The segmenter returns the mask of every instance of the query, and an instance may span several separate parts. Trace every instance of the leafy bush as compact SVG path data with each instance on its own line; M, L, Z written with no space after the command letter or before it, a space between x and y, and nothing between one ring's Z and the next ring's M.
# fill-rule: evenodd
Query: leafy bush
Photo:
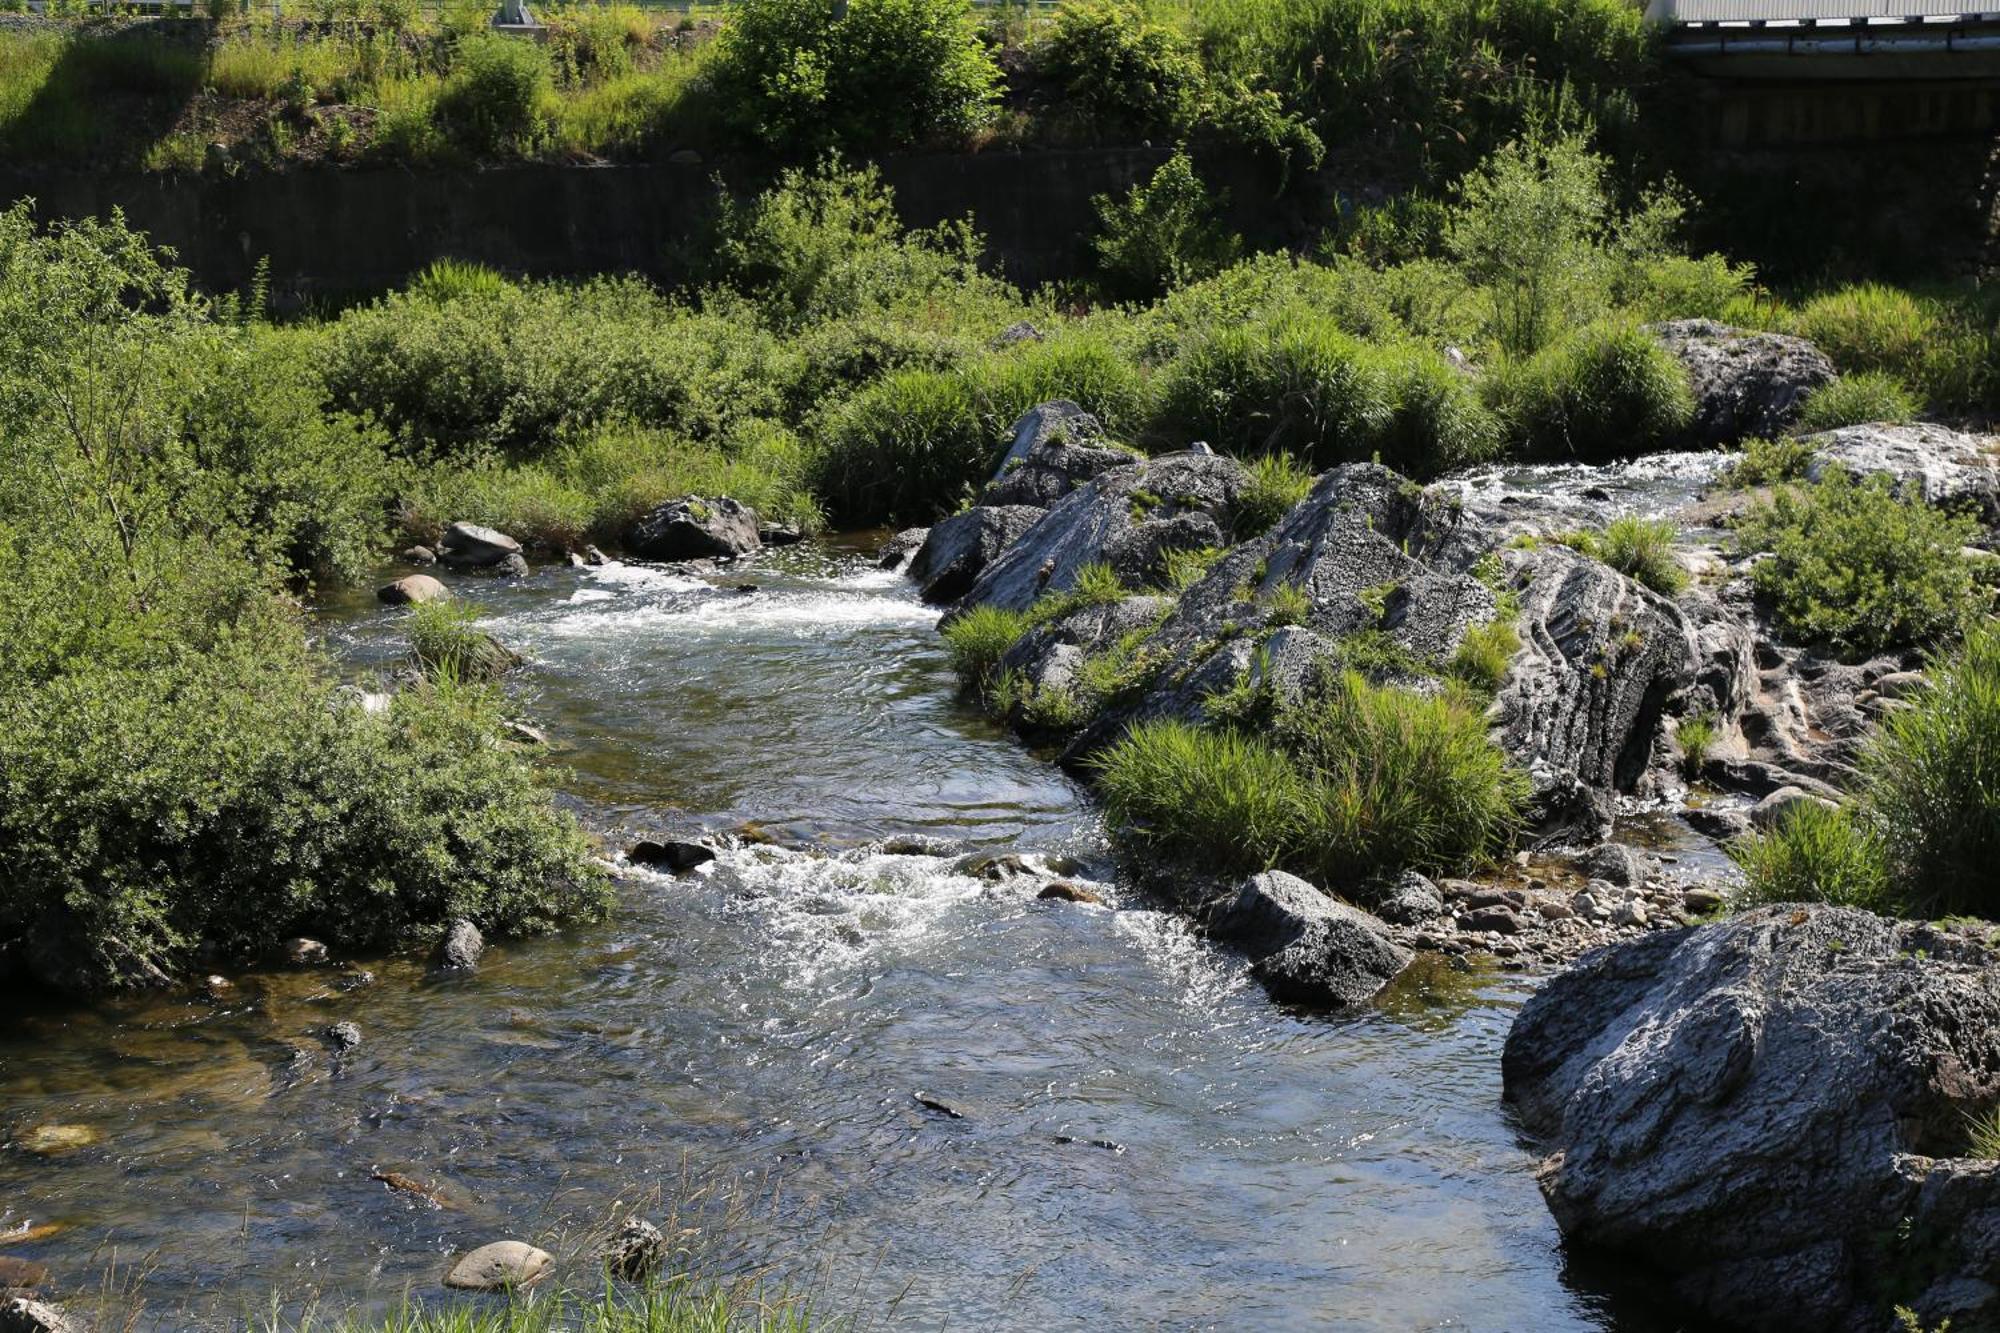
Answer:
M1503 444L1500 422L1480 398L1476 380L1429 348L1413 345L1395 345L1377 353L1393 411L1370 451L1390 466L1415 477L1426 478L1497 455Z
M1274 526L1311 492L1316 476L1289 453L1259 455L1247 462L1248 480L1239 492L1232 516L1232 534L1240 541L1259 536Z
M1296 845L1305 785L1296 767L1280 752L1265 742L1229 731L1210 731L1177 722L1147 722L1136 725L1097 759L1097 789L1104 802L1108 819L1124 838L1170 856L1186 858L1223 872L1246 873L1272 868Z
M1991 917L2000 913L1994 868L2000 859L2000 624L1989 619L1969 632L1963 646L1934 665L1929 686L1905 707L1889 714L1864 751L1862 800L1878 831L1903 912L1931 915L1970 913Z
M1520 447L1542 455L1565 455L1590 460L1631 456L1664 447L1686 428L1693 415L1693 399L1683 367L1657 340L1636 325L1613 323L1583 329L1559 340L1526 361L1511 365L1488 380L1495 406Z
M1745 441L1739 454L1722 475L1721 480L1727 485L1745 488L1804 479L1818 448L1810 442L1792 436L1775 440L1753 439Z
M1136 185L1122 202L1103 195L1093 201L1099 216L1100 235L1093 241L1101 282L1113 297L1145 299L1209 276L1232 263L1241 247L1241 239L1228 231L1219 216L1227 194L1211 195L1185 151L1177 151L1144 185Z
M961 139L989 120L999 84L999 70L970 27L965 0L850 0L844 19L824 0L744 0L732 6L709 73L722 113L743 135L779 152L839 148L859 150Z
M1807 433L1854 425L1882 422L1901 423L1914 419L1919 405L1894 377L1880 372L1863 372L1837 378L1813 391L1804 403L1797 428Z
M1134 134L1183 126L1191 119L1205 83L1201 60L1191 40L1176 26L1154 19L1142 5L1125 0L1072 0L1060 7L1036 55L1043 73L1061 88L1069 111L1084 122L1117 133Z
M1944 513L1915 498L1900 498L1886 475L1857 480L1842 468L1831 468L1818 484L1782 488L1740 520L1737 537L1743 550L1771 553L1751 570L1755 590L1771 605L1781 629L1797 639L1858 657L1956 635L1982 601L1962 549L1978 531L1976 519Z
M1746 880L1737 902L1746 907L1782 902L1821 902L1874 909L1888 908L1890 888L1885 849L1871 826L1847 808L1832 808L1810 800L1799 800L1785 809L1771 830L1730 843L1729 853L1743 871Z
M997 681L1000 661L1030 627L1027 614L989 606L977 606L947 622L942 631L953 668L964 690L984 694Z
M462 40L455 53L451 74L432 112L445 134L466 151L486 157L523 151L546 126L544 103L553 94L547 55L539 43L480 33Z

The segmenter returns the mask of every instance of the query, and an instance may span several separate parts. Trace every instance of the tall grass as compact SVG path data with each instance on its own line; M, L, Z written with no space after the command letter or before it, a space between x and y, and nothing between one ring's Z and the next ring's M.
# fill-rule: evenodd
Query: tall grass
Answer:
M1254 872L1272 867L1297 845L1305 799L1305 780L1287 757L1264 741L1227 731L1212 731L1176 722L1147 722L1136 725L1098 760L1097 789L1104 801L1109 819L1124 837L1166 853L1189 857L1224 872Z
M1897 378L1884 372L1865 371L1841 377L1814 390L1806 400L1800 413L1798 430L1808 433L1868 423L1901 423L1914 419L1920 406Z
M808 1333L814 1329L848 1328L848 1320L822 1318L807 1301L763 1294L749 1286L723 1286L686 1279L669 1279L637 1289L608 1289L599 1295L533 1290L513 1296L503 1304L412 1301L385 1317L330 1319L309 1317L293 1325L271 1320L258 1333Z

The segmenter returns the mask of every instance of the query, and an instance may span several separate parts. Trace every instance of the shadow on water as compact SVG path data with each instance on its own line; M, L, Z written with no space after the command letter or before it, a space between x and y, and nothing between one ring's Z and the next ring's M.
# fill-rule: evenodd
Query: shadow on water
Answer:
M0 1253L51 1264L60 1284L85 1284L107 1252L146 1257L153 1328L226 1325L275 1289L301 1302L321 1290L378 1310L436 1288L450 1253L506 1234L570 1251L635 1200L683 1201L718 1262L817 1284L877 1327L1600 1330L1654 1333L1653 1300L1571 1272L1532 1176L1535 1160L1500 1105L1499 1047L1530 982L1428 961L1370 1009L1334 1016L1281 1009L1247 978L1246 964L1111 875L1096 817L1075 784L960 707L927 609L903 583L838 549L792 553L712 576L633 566L544 572L512 585L444 575L486 608L488 627L531 659L518 700L555 737L593 819L617 827L670 818L723 827L748 818L813 832L835 847L744 846L686 877L630 870L611 921L555 939L496 944L475 977L439 983L408 957L351 959L330 970L240 974L222 991L0 1014ZM954 857L845 845L910 832L1079 860L1108 907L1037 900L1033 885L980 879ZM404 650L397 614L356 600L325 622L326 643L360 674L389 669ZM443 1204L376 1179L390 1172L419 1182ZM355 1023L361 1044L341 1050L333 1023Z

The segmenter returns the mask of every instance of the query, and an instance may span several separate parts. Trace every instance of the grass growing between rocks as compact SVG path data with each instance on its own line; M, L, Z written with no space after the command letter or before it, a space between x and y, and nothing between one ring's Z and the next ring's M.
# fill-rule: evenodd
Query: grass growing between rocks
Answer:
M690 1280L665 1280L635 1289L611 1288L598 1296L555 1290L529 1290L498 1304L413 1302L382 1318L307 1319L294 1326L266 1325L258 1333L812 1333L816 1330L844 1330L854 1328L852 1320L819 1316L808 1301L764 1295L754 1289L716 1285Z
M1854 798L1839 809L1805 801L1786 808L1773 830L1738 841L1731 850L1746 876L1746 899L1751 902L1826 901L1907 915L2000 915L1991 867L2000 850L2000 622L1988 620L1972 628L1961 647L1940 657L1932 669L1930 686L1887 717L1860 755L1861 784Z

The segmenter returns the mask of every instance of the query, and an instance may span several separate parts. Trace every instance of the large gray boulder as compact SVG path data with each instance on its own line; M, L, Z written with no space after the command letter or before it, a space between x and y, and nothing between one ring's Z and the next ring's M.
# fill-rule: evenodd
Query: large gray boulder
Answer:
M448 565L463 568L487 568L501 565L513 557L521 557L522 545L515 539L490 527L461 521L453 523L445 530L436 554Z
M1084 565L1106 563L1129 588L1158 584L1167 552L1226 545L1235 506L1249 476L1235 459L1181 452L1113 468L1058 501L978 576L961 600L961 606L990 605L1024 611L1045 593L1072 588Z
M1884 474L1894 478L1899 491L1935 505L1963 505L1977 509L1989 523L2000 521L2000 442L1994 436L1961 432L1929 423L1874 424L1846 427L1804 437L1816 448L1806 475L1816 481L1834 464L1860 475Z
M1308 882L1279 870L1249 877L1209 918L1209 932L1242 948L1253 958L1253 973L1280 1000L1351 1007L1368 1001L1407 966L1414 955L1394 942L1384 924L1367 913L1324 894Z
M1832 362L1809 341L1785 335L1749 332L1705 319L1689 319L1654 325L1652 331L1686 369L1697 408L1689 432L1698 445L1726 445L1748 438L1775 436L1794 423L1809 393L1836 378Z
M1007 505L980 505L946 518L930 528L920 548L909 562L906 573L920 584L924 599L937 605L953 602L965 594L987 567L1032 527L1047 511L1035 506Z
M1930 1329L1949 1317L1954 1331L2000 1327L2000 1162L1967 1158L1969 1118L2000 1106L2000 968L1989 948L1966 935L1847 909L1781 906L1750 912L1719 925L1661 933L1598 951L1549 983L1521 1010L1503 1050L1504 1094L1550 1151L1537 1179L1568 1242L1625 1256L1667 1276L1677 1294L1722 1324L1754 1329L1876 1333L1893 1327L1891 1306L1910 1306Z
M1079 412L1052 425L1046 417L1037 418L1059 404L1033 409L1016 427L1016 445L980 497L981 505L1030 505L1046 509L1104 472L1133 463L1137 456L1128 450L1108 445L1095 418ZM1033 447L1021 453L1016 450L1032 419L1040 434Z
M734 499L687 496L665 502L637 521L627 540L633 553L648 560L670 561L741 557L760 549L759 524L755 511Z
M1100 420L1072 401L1059 399L1037 405L1021 415L1013 424L1009 447L996 468L991 482L998 484L1024 463L1032 453L1051 444L1085 444L1101 440L1104 433Z

